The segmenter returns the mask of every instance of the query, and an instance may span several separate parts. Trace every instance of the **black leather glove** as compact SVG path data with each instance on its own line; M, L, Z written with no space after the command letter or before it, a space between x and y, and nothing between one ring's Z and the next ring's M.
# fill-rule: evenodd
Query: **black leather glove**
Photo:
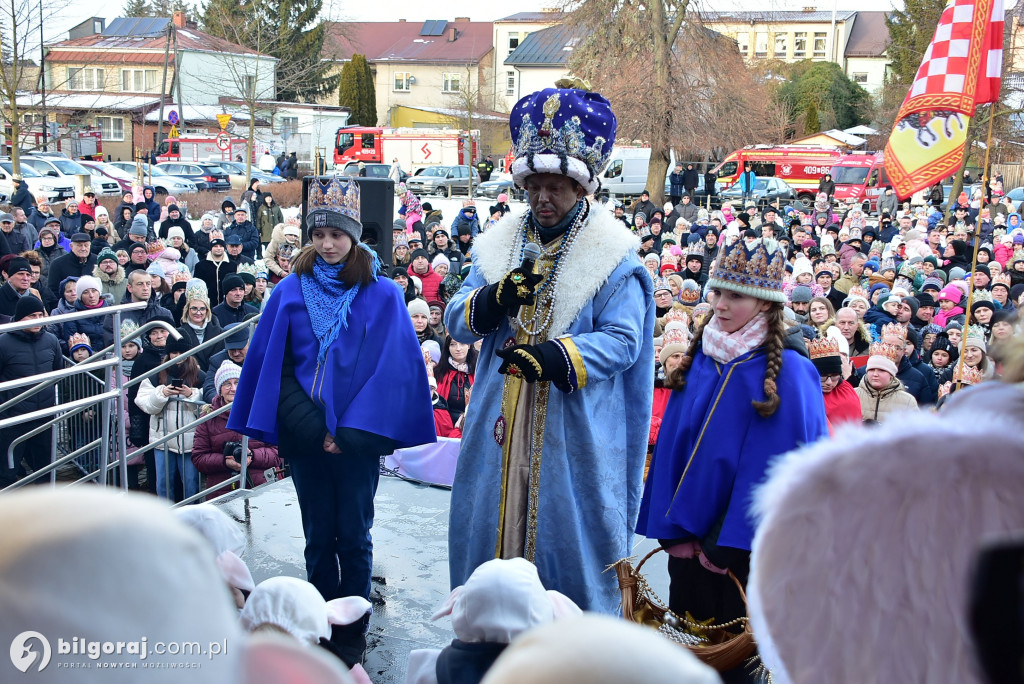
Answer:
M520 307L532 305L534 301L535 290L544 277L539 274L535 274L520 267L509 272L499 281L492 286L488 294L493 304L505 310L511 315L516 315Z
M521 377L527 382L550 381L564 391L570 391L568 381L568 369L564 357L555 342L550 341L537 345L517 345L494 352L504 360L499 368L499 373Z

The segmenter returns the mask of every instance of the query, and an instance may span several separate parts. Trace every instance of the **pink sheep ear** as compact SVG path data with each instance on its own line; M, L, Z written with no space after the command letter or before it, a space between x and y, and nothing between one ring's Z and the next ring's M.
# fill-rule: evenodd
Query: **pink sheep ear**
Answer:
M452 591L439 610L430 618L435 621L443 617L451 615L452 612L457 599L464 590L464 586L459 586L452 590Z
M216 562L223 578L231 586L240 589L248 593L254 592L255 586L254 581L248 568L244 562L233 551L225 551L217 557Z
M547 593L552 605L553 613L556 620L568 617L572 617L582 615L582 610L569 598L560 592L548 589Z
M371 606L370 602L363 598L358 596L353 596L333 600L326 602L328 622L332 625L346 625L354 623L371 610Z

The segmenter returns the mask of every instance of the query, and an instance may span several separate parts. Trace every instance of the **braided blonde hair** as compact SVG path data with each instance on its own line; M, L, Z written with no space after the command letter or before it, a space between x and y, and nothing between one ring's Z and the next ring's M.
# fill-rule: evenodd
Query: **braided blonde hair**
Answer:
M785 332L783 304L774 302L765 313L768 323L768 331L764 345L767 356L767 364L763 386L765 397L763 401L753 401L752 405L759 415L766 418L771 416L777 411L781 399L778 394L777 381L781 368ZM691 340L685 355L680 365L666 376L665 387L674 390L682 390L686 384L686 377L702 339L704 329L713 317L709 316L702 322Z

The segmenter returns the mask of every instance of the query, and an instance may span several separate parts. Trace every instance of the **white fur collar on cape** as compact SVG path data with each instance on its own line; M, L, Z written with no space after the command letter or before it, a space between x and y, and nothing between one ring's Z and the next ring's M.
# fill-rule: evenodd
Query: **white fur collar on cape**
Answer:
M594 297L620 263L631 253L636 253L640 245L639 239L601 206L591 205L587 221L562 267L562 271L554 292L554 307L548 339L552 339L566 332L587 303ZM520 265L520 227L523 215L508 215L475 239L472 251L472 263L489 284L496 283L509 271Z

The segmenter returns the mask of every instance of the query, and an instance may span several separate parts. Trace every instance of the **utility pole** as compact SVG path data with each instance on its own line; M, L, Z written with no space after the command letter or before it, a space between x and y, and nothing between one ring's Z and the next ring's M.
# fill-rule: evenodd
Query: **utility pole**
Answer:
M184 103L181 90L181 55L178 49L177 32L173 20L170 26L173 37L175 60L175 68L174 81L176 86L179 122L178 126L183 130L185 126L184 107Z
M43 28L43 9L42 0L40 0L39 6L40 18L40 79L42 124L42 141L43 151L47 151L48 139L48 123L46 111L45 63L44 65L45 54Z
M165 97L167 92L167 77L173 22L169 22L167 28L167 37L165 47L165 52L159 112L158 127L156 141L156 146L161 142L163 126Z

